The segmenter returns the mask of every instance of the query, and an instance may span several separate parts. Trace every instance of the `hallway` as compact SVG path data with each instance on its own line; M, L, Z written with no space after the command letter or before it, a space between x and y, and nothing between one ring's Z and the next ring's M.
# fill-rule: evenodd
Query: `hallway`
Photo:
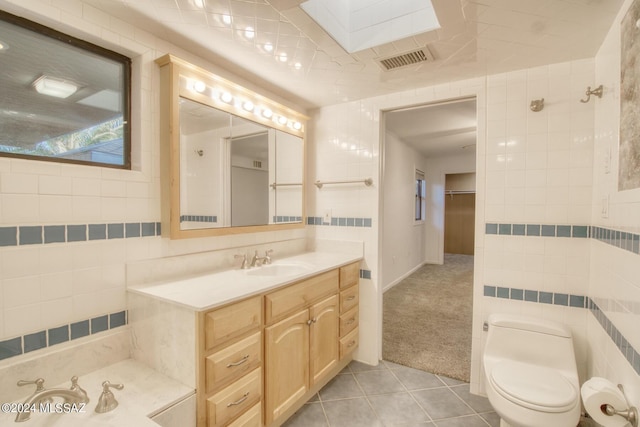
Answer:
M426 371L469 382L471 351L473 277L473 255L445 254L445 261L443 265L426 264L384 294L383 301L383 359Z

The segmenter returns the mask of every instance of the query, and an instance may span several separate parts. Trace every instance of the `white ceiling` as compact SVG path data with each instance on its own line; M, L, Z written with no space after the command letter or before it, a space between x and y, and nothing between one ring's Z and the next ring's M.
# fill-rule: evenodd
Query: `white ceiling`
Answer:
M395 42L349 54L310 18L299 6L302 0L82 0L118 18L151 32L264 87L305 108L311 108L456 80L541 65L594 56L620 7L624 0L432 0L442 29L405 38ZM376 59L407 52L424 46L428 47L436 59L432 61L392 71L383 71ZM266 43L274 48L270 51L265 48Z
M475 99L441 103L393 111L385 113L385 130L416 149L426 157L432 158L445 156L464 155L475 152L477 120Z

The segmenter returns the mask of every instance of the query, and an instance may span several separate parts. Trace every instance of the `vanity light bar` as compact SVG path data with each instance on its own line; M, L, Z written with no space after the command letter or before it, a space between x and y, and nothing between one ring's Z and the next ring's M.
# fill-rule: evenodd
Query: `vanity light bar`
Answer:
M192 77L186 77L182 84L187 90L207 96L216 102L221 102L233 107L235 110L252 113L256 115L263 120L272 120L280 126L287 127L298 132L304 132L302 123L283 114L277 114L269 107L262 105L256 105L253 100L246 96L246 94L235 95L224 86L211 86L201 79Z

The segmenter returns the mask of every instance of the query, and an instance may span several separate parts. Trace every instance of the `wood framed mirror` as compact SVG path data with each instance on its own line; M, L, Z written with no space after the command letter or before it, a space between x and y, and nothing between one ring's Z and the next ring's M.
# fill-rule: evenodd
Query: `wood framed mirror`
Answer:
M160 67L162 226L162 235L175 239L253 232L304 227L304 200L305 130L307 117L289 108L171 55L165 55L155 61Z

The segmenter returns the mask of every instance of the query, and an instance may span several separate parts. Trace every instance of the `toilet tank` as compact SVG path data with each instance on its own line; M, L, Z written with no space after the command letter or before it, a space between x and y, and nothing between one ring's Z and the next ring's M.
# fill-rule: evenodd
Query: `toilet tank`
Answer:
M488 320L489 327L484 352L484 358L507 359L544 366L576 373L576 364L571 331L562 324L550 321L509 314L491 314Z

